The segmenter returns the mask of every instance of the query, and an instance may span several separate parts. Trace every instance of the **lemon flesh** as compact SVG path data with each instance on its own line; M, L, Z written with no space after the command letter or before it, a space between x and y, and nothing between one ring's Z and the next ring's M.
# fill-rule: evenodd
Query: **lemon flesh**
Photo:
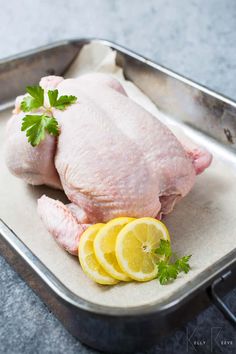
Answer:
M127 281L131 280L121 269L117 261L115 252L116 242L117 236L122 229L122 228L135 219L128 217L120 217L110 221L100 229L95 238L94 243L94 249L97 259L100 264L105 270L109 275L118 280Z
M117 283L118 281L110 276L103 268L99 263L96 258L94 251L94 240L98 232L105 224L96 224L89 227L82 235L80 239L79 246L78 254L80 263L82 268L86 275L92 279L96 282L100 284L107 285L112 285Z
M125 273L131 278L138 281L146 281L156 278L158 271L157 262L164 258L164 256L157 255L154 250L159 247L160 241L161 239L170 241L169 233L165 225L161 221L148 217L144 217L133 221L126 225L119 233L116 240L116 258L121 269Z

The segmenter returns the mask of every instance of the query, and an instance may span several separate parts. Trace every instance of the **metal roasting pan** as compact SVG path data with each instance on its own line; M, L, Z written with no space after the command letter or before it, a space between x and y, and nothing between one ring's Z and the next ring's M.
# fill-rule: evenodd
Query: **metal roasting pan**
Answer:
M220 298L236 285L236 248L220 259L205 271L197 275L192 282L187 282L181 289L164 301L157 305L122 308L94 304L81 298L73 293L55 277L53 273L44 265L4 222L0 218L0 251L3 256L41 298L60 320L69 331L82 342L104 352L132 352L146 348L155 344L161 336L166 335L207 307L213 300L232 323L236 323L235 317ZM28 84L37 84L41 77L50 74L63 75L84 45L93 42L100 43L117 51L117 64L123 68L125 76L136 84L165 113L172 116L181 123L203 133L228 156L236 157L236 103L161 66L120 46L106 40L94 39L76 39L53 44L0 61L0 110L3 111L13 105L14 98L23 92Z

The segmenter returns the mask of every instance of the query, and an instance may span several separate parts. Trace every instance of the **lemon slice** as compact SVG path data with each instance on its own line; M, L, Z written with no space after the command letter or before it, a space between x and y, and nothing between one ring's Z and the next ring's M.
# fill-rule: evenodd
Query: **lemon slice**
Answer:
M80 239L79 246L79 251L78 253L81 266L84 272L92 279L96 282L100 284L111 285L116 284L118 281L110 276L102 267L98 262L95 255L94 250L94 240L97 233L105 224L96 224L89 227L82 235Z
M161 239L170 241L169 233L165 225L161 221L148 217L137 219L131 222L122 229L117 237L116 246L116 257L119 265L123 272L124 272L131 278L138 281L146 281L156 278L158 270L156 265L159 260L164 258L164 256L157 255L153 250L159 247L160 241Z
M124 217L120 217L110 221L100 229L94 241L94 250L98 261L108 274L118 280L127 281L131 280L120 268L116 258L115 249L117 236L121 229L130 222L136 219L133 218Z

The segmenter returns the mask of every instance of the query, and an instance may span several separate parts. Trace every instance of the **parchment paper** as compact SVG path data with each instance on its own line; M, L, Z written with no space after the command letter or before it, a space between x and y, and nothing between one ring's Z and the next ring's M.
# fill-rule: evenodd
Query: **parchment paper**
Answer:
M194 277L235 248L236 240L236 187L235 170L218 158L216 151L211 151L214 155L214 161L211 167L202 175L198 177L195 186L188 196L177 205L172 213L165 220L172 236L173 248L179 255L192 254L191 266L192 270L186 275L181 276L171 284L162 287L157 280L145 283L121 283L115 286L99 286L85 276L76 257L71 256L59 247L45 229L36 212L36 200L43 194L60 199L65 199L63 193L43 186L39 187L33 187L28 185L21 180L11 175L7 169L4 162L3 145L5 124L11 113L7 111L0 116L0 216L16 233L19 237L32 251L69 289L83 298L95 303L115 307L130 307L159 302L167 298L187 282L193 281ZM85 46L80 55L68 71L67 77L74 77L90 71L96 71L110 73L121 81L130 97L157 116L159 112L152 102L135 87L132 83L125 81L121 69L114 65L115 53L100 45L96 44Z

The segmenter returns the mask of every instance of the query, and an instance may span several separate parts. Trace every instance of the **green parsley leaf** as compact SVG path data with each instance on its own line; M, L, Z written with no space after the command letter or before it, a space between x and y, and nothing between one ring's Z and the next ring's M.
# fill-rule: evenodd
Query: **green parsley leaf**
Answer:
M169 241L161 239L160 242L159 248L156 249L155 252L156 253L160 255L163 255L169 258L170 256L171 258L172 252L171 245Z
M184 273L188 273L190 269L189 260L191 257L191 255L187 256L183 256L183 257L176 260L175 265L180 273L182 270Z
M21 105L21 110L25 112L28 112L34 109L36 109L44 105L44 90L39 86L28 86L26 89L29 95L28 95L22 100Z
M173 264L169 264L168 262L164 261L160 261L158 264L158 276L160 283L160 284L164 285L165 284L169 281L173 279L176 279L178 275L178 271L177 267Z
M50 105L51 107L55 107L56 102L57 102L58 95L58 91L57 89L55 90L50 90L49 89L48 94Z
M49 117L44 114L42 115L27 115L23 118L22 122L21 131L26 131L26 135L28 138L28 142L34 147L38 145L45 138L45 134L46 130L49 134L56 136L60 135L59 134L58 122L57 121L54 117Z
M37 108L37 104L35 104L35 100L34 98L30 96L26 96L22 101L20 107L23 112L27 112L34 109L35 108Z
M52 107L53 107L60 110L64 110L69 106L75 103L77 99L77 97L75 96L69 95L71 96L64 95L62 96L60 96L57 100L57 97L54 103L55 104L52 104L50 103ZM52 98L52 93L51 96ZM55 91L57 91L56 89ZM58 92L57 93L58 95Z

